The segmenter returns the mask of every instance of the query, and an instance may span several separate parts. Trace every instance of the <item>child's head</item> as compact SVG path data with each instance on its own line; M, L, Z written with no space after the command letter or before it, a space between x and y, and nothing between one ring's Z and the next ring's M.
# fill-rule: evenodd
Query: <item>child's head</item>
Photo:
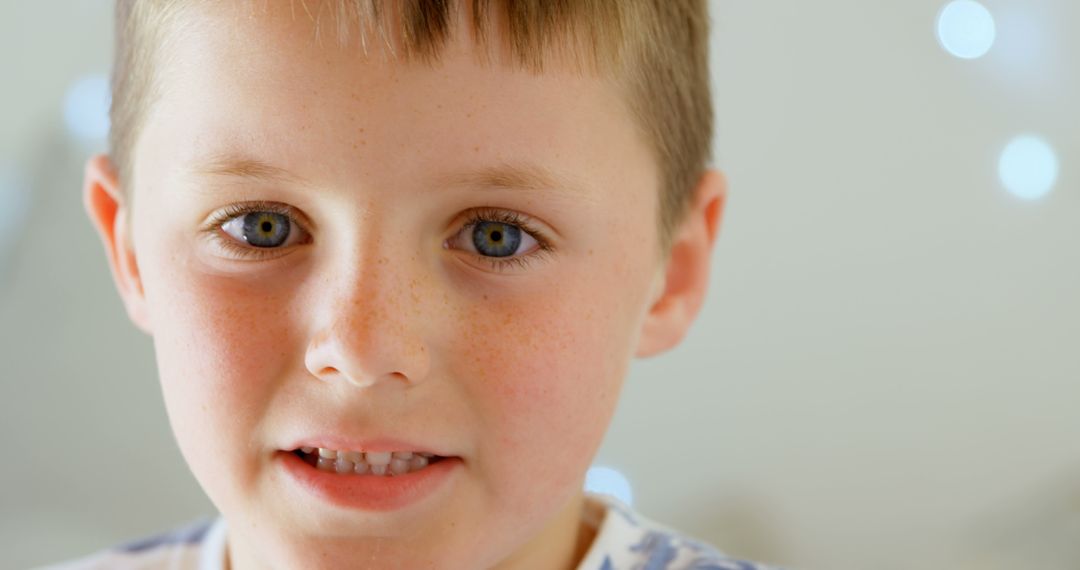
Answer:
M566 567L587 541L578 524L583 478L608 426L631 357L657 354L679 343L702 303L725 191L721 176L707 168L712 126L704 0L446 2L121 0L120 4L111 157L92 158L86 171L85 204L104 241L122 299L133 321L152 336L170 422L183 455L206 492L228 521L233 566L341 567L358 560L395 567ZM390 494L390 482L355 483L372 475L328 475L303 464L294 452L303 445L355 451L425 451L449 458L398 479L425 483Z

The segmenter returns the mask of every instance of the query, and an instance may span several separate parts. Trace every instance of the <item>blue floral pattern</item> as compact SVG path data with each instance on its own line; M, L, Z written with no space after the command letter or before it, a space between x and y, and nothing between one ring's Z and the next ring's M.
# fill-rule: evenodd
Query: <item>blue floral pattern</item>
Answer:
M595 496L607 507L607 515L594 546L602 555L599 565L589 569L583 564L580 570L779 570L777 568L731 558L705 543L652 522L612 498ZM595 559L590 556L586 560Z

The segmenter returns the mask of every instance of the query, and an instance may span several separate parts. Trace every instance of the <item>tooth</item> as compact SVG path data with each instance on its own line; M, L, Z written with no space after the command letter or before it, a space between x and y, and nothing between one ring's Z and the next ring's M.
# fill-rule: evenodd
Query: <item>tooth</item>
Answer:
M343 458L348 461L355 463L362 460L362 456L361 452L349 451L345 452L342 452L338 454L339 459Z
M409 461L409 466L412 471L415 471L427 466L428 462L428 458L421 456L413 456Z
M312 447L305 446L300 448L303 453L308 454L312 453L314 449L316 448Z
M401 475L407 473L409 469L409 463L406 459L394 458L390 464L390 472L395 475Z
M335 460L323 457L319 457L317 464L317 469L325 471L335 471Z
M353 471L353 463L340 457L339 457L335 463L335 468L338 473L348 473Z
M369 465L365 461L361 460L354 463L354 473L358 474L362 474L367 473L369 469Z
M431 459L429 458L434 457L434 453L422 452L417 455L419 455L426 458Z
M323 448L319 448L318 451L321 458L335 459L337 456L337 451L335 450Z
M390 463L392 454L391 452L367 452L365 455L366 460L373 465L381 465L385 466Z
M396 452L393 452L393 457L396 458L406 460L410 459L414 454L408 451L400 451Z
M387 468L387 464L371 464L370 466L371 472L375 475L385 475Z

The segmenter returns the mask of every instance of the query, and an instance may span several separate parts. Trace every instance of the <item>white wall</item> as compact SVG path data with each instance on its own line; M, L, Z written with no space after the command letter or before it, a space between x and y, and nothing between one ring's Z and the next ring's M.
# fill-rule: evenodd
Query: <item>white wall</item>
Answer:
M1080 345L1080 181L1073 166L1080 155L1080 40L1072 33L1080 19L1080 4L1070 0L985 0L998 20L998 42L986 58L966 62L945 54L933 35L941 0L716 1L712 2L715 38L713 56L718 123L717 162L730 175L731 191L705 311L683 345L667 355L636 363L598 463L618 467L632 480L639 510L739 554L803 569L1074 568L1080 562ZM69 140L61 118L66 87L83 74L107 72L111 47L111 3L105 0L1 1L0 38L5 86L0 92L0 164L15 168L31 188L31 211L12 248L0 249L0 417L8 455L0 475L0 567L21 567L76 556L213 512L172 442L157 386L150 342L128 323L112 286L102 253L79 204L82 163L91 148ZM1060 180L1047 198L1025 202L1006 193L997 177L997 158L1009 138L1035 132L1053 144L1062 163Z

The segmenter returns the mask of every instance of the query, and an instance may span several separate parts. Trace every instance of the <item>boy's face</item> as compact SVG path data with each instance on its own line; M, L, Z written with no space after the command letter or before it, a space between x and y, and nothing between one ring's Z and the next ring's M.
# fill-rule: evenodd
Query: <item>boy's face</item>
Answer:
M583 477L609 423L629 361L641 348L643 325L665 279L657 249L657 166L616 90L609 83L553 68L539 76L478 63L461 27L436 69L363 57L358 47L338 49L333 26L323 22L323 46L312 40L312 24L302 10L271 3L251 14L244 3L200 3L182 16L156 72L162 84L135 151L132 232L139 288L126 299L141 306L137 322L152 334L169 418L184 457L211 499L229 521L232 564L343 567L345 556L402 567L488 567L513 558L550 556L561 565L574 547ZM393 437L454 458L446 476L426 496L386 510L345 505L302 486L285 465L299 444L330 438L353 441ZM294 216L289 228L273 215L244 230L242 220L206 232L207 220L230 207L254 202L278 205ZM474 213L516 216L538 234L520 233L510 262L497 271L488 255L514 240L513 228L491 224L478 236L465 224ZM554 187L523 187L510 176L488 180L476 173L504 166L550 171L559 180ZM264 239L261 249L235 238Z

